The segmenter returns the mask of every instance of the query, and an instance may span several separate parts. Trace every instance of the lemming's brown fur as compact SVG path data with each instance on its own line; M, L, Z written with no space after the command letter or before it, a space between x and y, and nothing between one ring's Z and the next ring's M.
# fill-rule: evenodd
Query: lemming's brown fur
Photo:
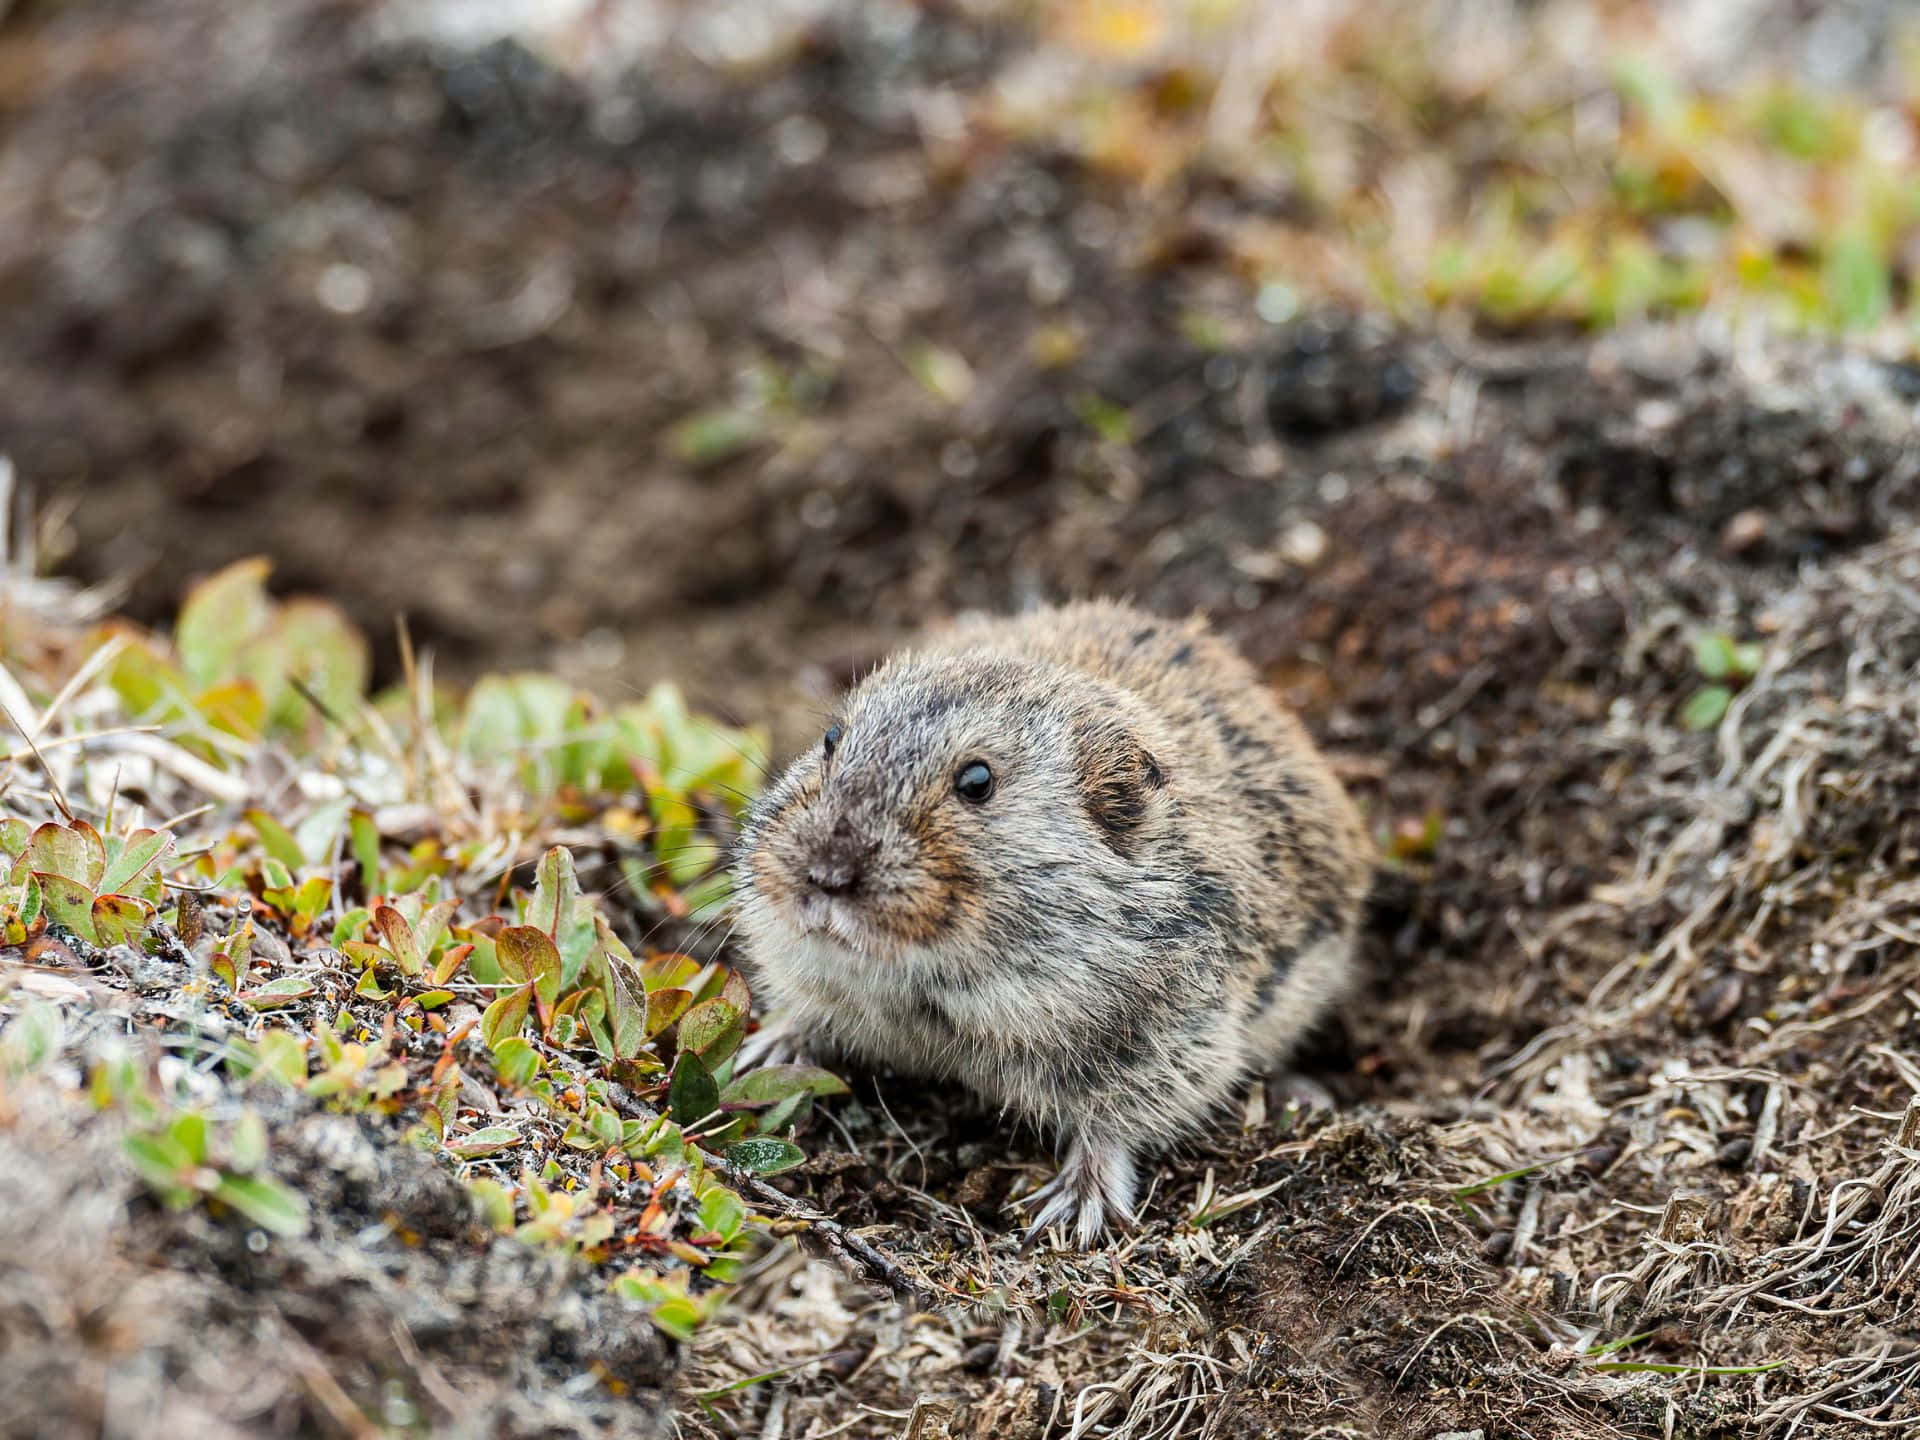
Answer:
M915 1072L948 1078L1069 1139L1068 1153L1034 1228L1072 1218L1082 1245L1132 1210L1136 1156L1191 1133L1252 1073L1275 1067L1342 990L1369 875L1369 846L1357 813L1300 726L1237 654L1197 619L1172 623L1112 602L1088 602L1007 619L964 624L884 663L845 697L831 754L824 742L797 760L757 803L741 841L739 920L759 989L777 1018L760 1049L794 1038ZM992 772L991 794L976 803L957 792L961 772L979 762Z

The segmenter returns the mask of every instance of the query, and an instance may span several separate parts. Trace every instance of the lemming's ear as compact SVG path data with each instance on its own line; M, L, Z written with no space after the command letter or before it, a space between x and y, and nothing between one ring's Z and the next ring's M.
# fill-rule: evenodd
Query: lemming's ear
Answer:
M1107 843L1121 855L1131 856L1139 832L1150 814L1153 793L1163 786L1166 778L1159 764L1130 731L1116 721L1094 721L1080 727L1075 734L1076 759L1082 802Z

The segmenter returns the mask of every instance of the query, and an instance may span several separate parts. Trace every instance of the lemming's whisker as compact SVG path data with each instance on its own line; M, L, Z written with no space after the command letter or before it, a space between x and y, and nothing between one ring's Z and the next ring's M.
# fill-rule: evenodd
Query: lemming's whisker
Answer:
M734 756L756 771L763 779L770 778L768 761L755 751L741 744L729 740L720 726L710 719L697 714L689 715L691 723L705 728L709 734L728 744ZM745 728L735 723L731 726L736 732Z

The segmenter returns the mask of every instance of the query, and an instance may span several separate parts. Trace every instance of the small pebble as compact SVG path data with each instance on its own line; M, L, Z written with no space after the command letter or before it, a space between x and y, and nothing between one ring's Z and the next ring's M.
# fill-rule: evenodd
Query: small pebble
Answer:
M1720 539L1722 551L1731 556L1745 555L1767 541L1771 522L1765 512L1750 508L1734 515L1723 529Z
M1290 527L1281 538L1279 546L1280 554L1289 562L1302 568L1311 568L1324 558L1329 544L1328 537L1323 528L1311 521L1302 521Z

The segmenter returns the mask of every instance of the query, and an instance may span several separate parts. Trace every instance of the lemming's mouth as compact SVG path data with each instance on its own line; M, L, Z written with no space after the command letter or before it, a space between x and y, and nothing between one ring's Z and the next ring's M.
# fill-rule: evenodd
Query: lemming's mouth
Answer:
M831 940L855 953L878 958L897 947L897 940L876 919L861 901L811 890L799 896L793 906L793 917L798 928L805 934Z

